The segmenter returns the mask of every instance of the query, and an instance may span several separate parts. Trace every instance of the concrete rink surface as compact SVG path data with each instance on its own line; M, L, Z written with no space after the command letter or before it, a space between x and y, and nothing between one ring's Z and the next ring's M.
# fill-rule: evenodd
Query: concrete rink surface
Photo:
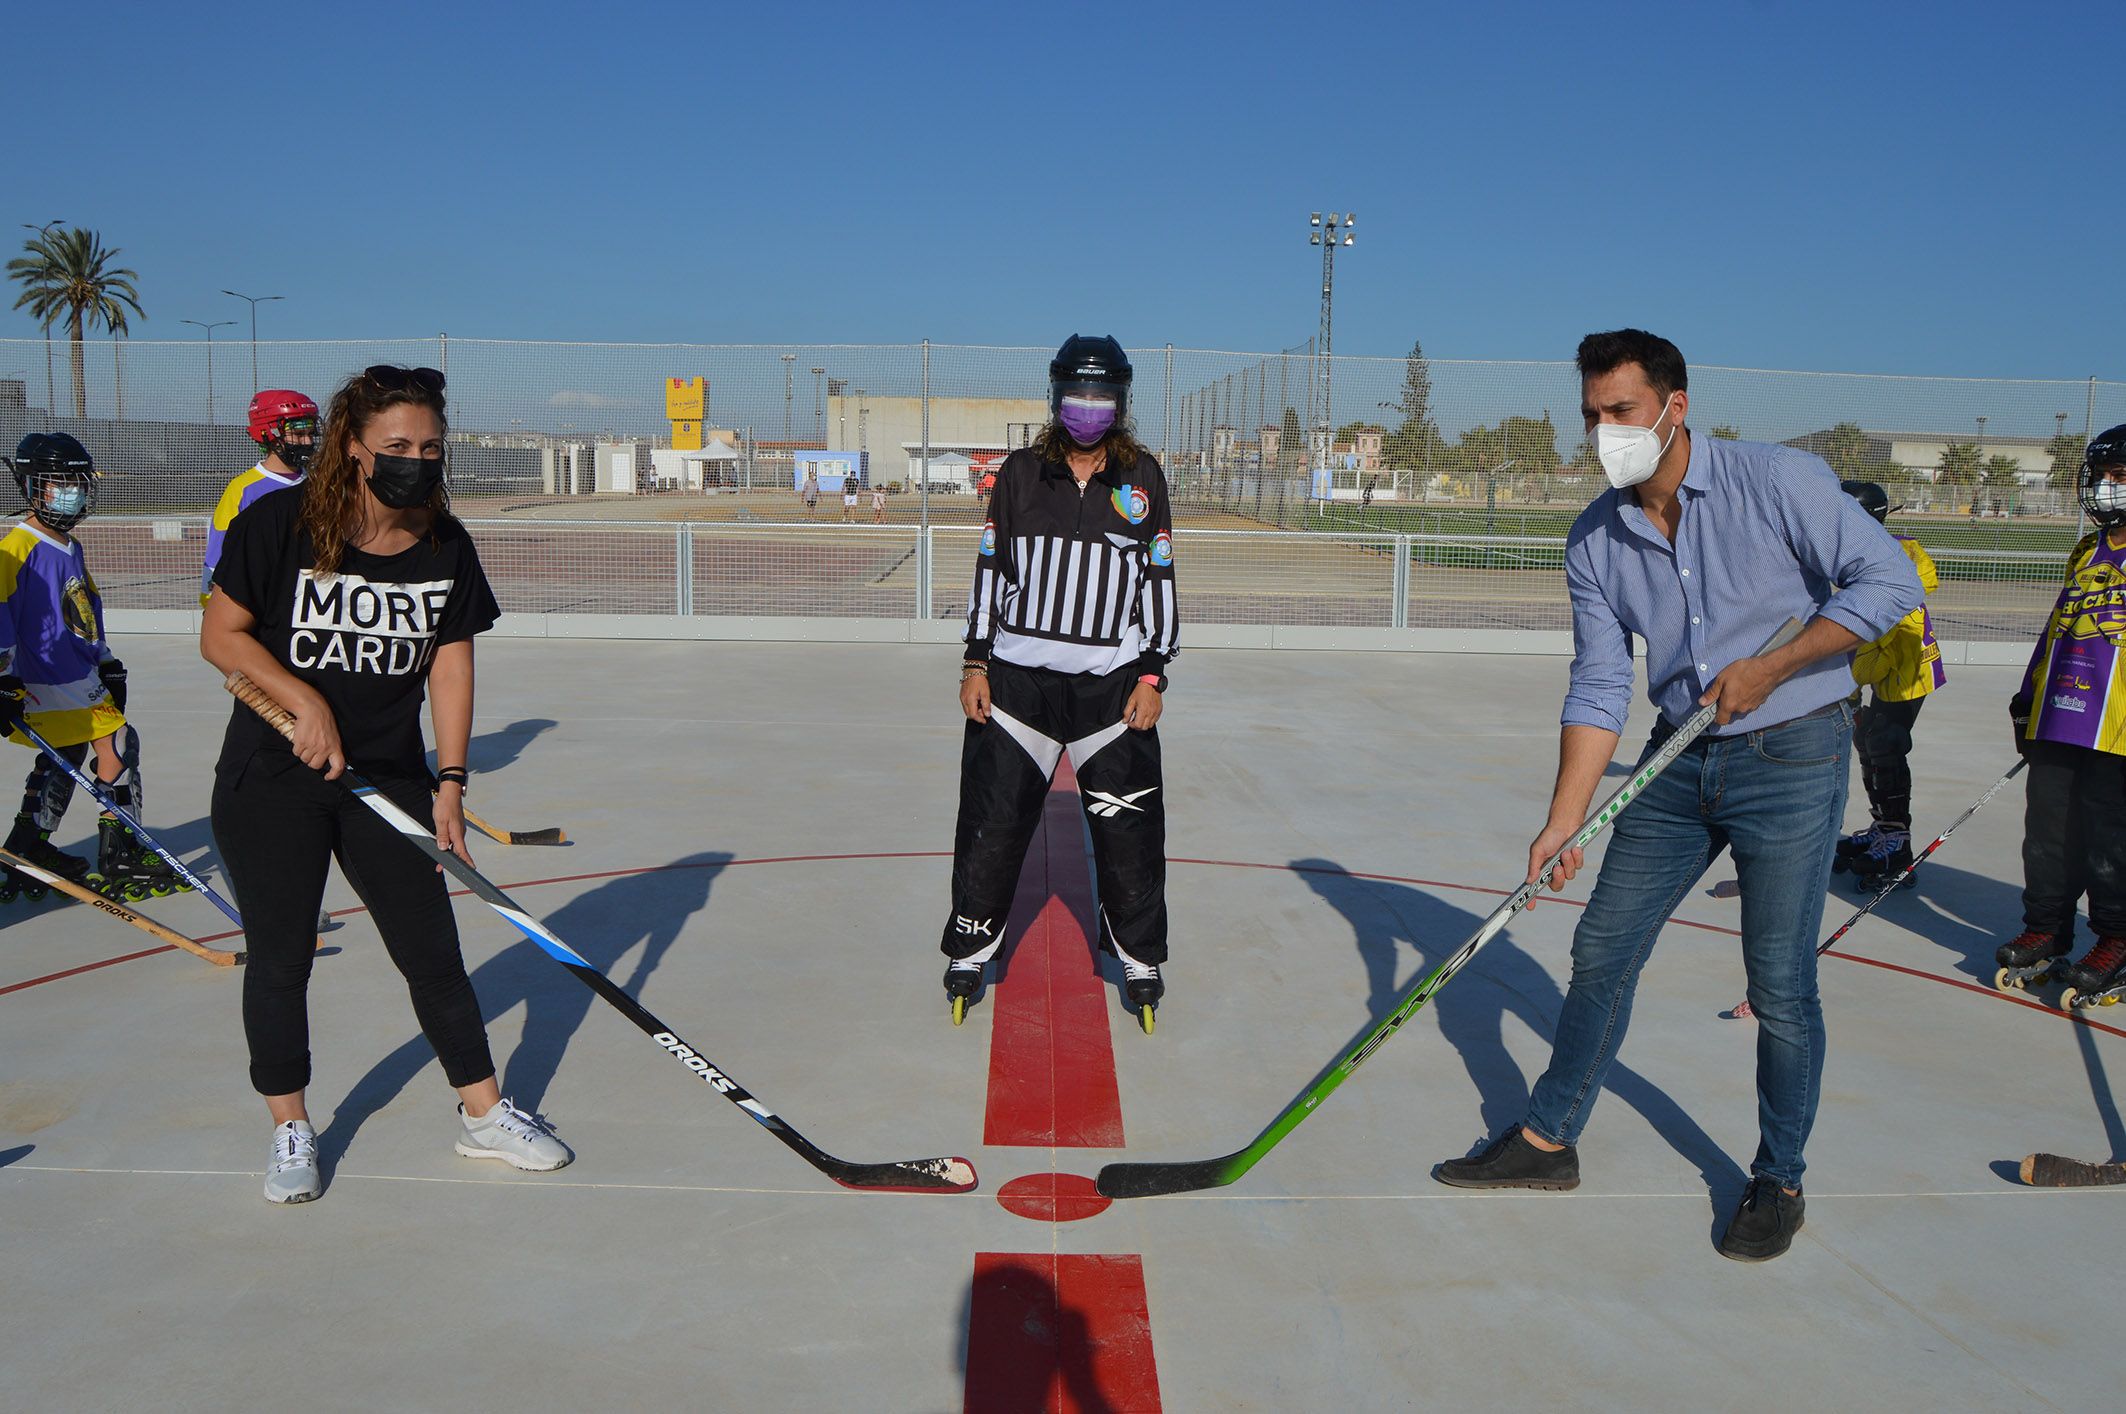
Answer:
M473 843L481 870L821 1148L856 1161L969 1155L982 1181L968 1196L861 1195L816 1173L473 899L457 913L506 1093L549 1118L580 1158L549 1176L456 1157L452 1099L365 913L335 872L326 901L339 914L310 990L324 1197L282 1210L259 1196L270 1123L246 1079L238 970L211 967L83 906L16 901L0 917L0 1408L156 1409L1316 1410L1499 1407L1919 1410L2106 1407L2117 1397L2116 1190L2032 1191L2013 1172L2031 1150L2109 1159L2125 1148L2110 1076L2126 1066L2126 1007L2077 1021L1990 990L1993 948L2018 930L2022 788L2012 784L1822 963L1831 1052L1807 1180L1807 1225L1782 1260L1738 1265L1714 1251L1755 1147L1754 1024L1722 1017L1743 994L1730 866L1716 860L1655 949L1616 1074L1581 1144L1583 1186L1570 1195L1459 1192L1428 1174L1516 1117L1547 1056L1587 876L1512 926L1276 1151L1231 1188L1105 1206L1068 1197L1109 1160L1207 1158L1243 1146L1517 884L1553 778L1562 657L1185 651L1163 717L1174 957L1155 1035L1143 1035L1091 951L1077 802L1053 797L1004 976L953 1029L938 980L960 741L953 647L493 640L482 643L471 808L503 828L563 827L564 849ZM205 810L229 700L187 637L123 639L145 751L148 826L219 883ZM2002 707L2014 670L1960 667L1916 726L1917 834L1930 839L2012 763ZM143 908L196 938L228 932L207 901L184 895ZM57 842L90 850L94 805L77 799ZM1620 759L1632 758L1652 719L1641 697ZM1826 935L1860 900L1834 881Z

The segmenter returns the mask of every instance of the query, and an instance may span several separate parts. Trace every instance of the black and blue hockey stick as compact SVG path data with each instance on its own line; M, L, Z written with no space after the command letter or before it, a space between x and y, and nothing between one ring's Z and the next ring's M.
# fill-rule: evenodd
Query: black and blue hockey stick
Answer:
M354 771L346 769L338 779L352 794L525 936L646 1033L665 1052L762 1125L814 1167L845 1187L871 1191L956 1194L973 1190L978 1180L972 1163L959 1156L870 1164L852 1163L827 1154L745 1090L470 865L436 843L432 826L418 821ZM281 734L292 738L296 719L239 671L226 678L226 688Z

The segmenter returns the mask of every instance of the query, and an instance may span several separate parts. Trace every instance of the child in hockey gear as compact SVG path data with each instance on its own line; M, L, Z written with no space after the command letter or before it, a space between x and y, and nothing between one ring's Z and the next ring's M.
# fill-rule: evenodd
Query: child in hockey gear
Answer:
M1066 750L1078 777L1098 883L1100 946L1122 962L1129 1005L1150 1033L1167 953L1163 784L1156 724L1178 640L1170 511L1163 471L1128 429L1131 365L1115 339L1072 336L1050 364L1050 420L1031 446L1012 453L998 469L970 595L960 691L965 727L950 910L940 946L952 962L945 979L956 1022L979 987L981 966L999 950L1025 852L1039 822L1051 778Z
M2035 645L2025 679L2009 704L2017 747L2029 760L2023 861L2025 876L2023 933L1999 951L1999 986L2023 986L2048 972L2083 997L2109 989L2116 975L2115 939L2126 938L2126 726L2126 501L2126 424L2102 432L2087 448L2079 482L2080 502L2096 528L2073 548L2054 609ZM2059 965L2071 949L2076 907L2086 894L2090 926L2100 940L2085 969Z
M1869 828L1839 841L1833 871L1852 873L1861 891L1870 893L1911 864L1911 731L1927 695L1945 684L1946 677L1927 609L1923 604L1881 637L1855 651L1852 662L1853 677L1871 698L1856 715L1854 740L1872 818ZM1847 480L1840 487L1881 524L1891 511L1886 491L1875 482ZM1938 574L1931 558L1914 538L1898 535L1896 541L1912 562L1926 594L1938 588Z
M247 417L248 434L263 452L255 466L230 480L218 501L210 523L199 592L200 603L203 608L211 595L214 574L227 532L239 513L264 494L300 484L315 449L319 429L317 404L307 396L294 390L274 389L259 391L250 402Z
M573 1157L558 1139L501 1095L477 997L466 973L444 878L369 807L333 781L351 765L400 808L433 822L435 842L469 863L462 808L473 703L473 636L493 626L499 612L469 534L446 510L444 377L434 370L376 366L349 380L334 397L313 468L301 486L265 493L228 528L203 617L201 653L224 672L240 671L298 718L292 743L247 706L235 707L217 767L210 819L244 916L247 958L243 1014L253 1083L275 1125L265 1194L271 1202L306 1202L321 1191L305 1095L311 1076L307 992L326 873L334 857L371 915L409 990L417 1018L461 1104L456 1152L531 1170L558 1169ZM440 769L428 772L419 715L429 688Z
M137 771L127 770L119 738L133 736L124 719L125 672L105 639L100 595L86 567L84 551L70 533L94 508L98 481L92 457L79 441L65 433L31 433L22 439L8 463L27 505L24 520L0 539L0 718L10 739L27 746L30 740L14 727L25 721L78 767L94 752L96 776L128 807L137 806ZM89 863L49 843L74 794L74 779L39 751L25 782L23 802L5 842L7 849L31 863L73 881L89 876ZM10 871L0 895L44 896L45 886Z

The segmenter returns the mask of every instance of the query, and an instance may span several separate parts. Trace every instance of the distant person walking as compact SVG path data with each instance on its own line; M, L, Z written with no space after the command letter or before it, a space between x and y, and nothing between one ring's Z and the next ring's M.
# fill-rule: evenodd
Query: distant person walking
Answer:
M859 505L859 486L855 476L851 474L844 477L842 500L842 520L844 524L854 523Z
M801 499L809 518L816 516L816 509L820 493L820 488L816 471L808 468L801 489Z
M1529 848L1529 881L1563 850L1549 884L1556 889L1583 867L1582 851L1567 849L1614 754L1630 708L1635 640L1645 645L1649 696L1660 716L1646 750L1651 755L1700 705L1716 707L1716 722L1617 816L1595 887L1573 935L1571 980L1547 1069L1533 1087L1526 1116L1474 1155L1437 1166L1440 1181L1461 1187L1571 1189L1580 1181L1575 1145L1624 1038L1638 975L1671 911L1723 850L1732 850L1739 875L1748 1001L1759 1021L1756 1076L1761 1141L1743 1197L1718 1246L1723 1255L1752 1262L1780 1256L1802 1224L1803 1149L1818 1107L1825 1043L1814 950L1847 789L1852 683L1846 655L1887 631L1924 602L1914 565L1890 534L1851 498L1821 458L1789 447L1692 436L1684 424L1689 404L1685 360L1668 339L1631 329L1587 336L1578 347L1583 421L1611 485L1573 523L1564 557L1577 647L1562 713L1560 757L1548 821ZM1807 625L1787 646L1753 656L1789 618Z
M874 482L871 494L871 505L874 525L882 525L886 523L886 492L883 486Z

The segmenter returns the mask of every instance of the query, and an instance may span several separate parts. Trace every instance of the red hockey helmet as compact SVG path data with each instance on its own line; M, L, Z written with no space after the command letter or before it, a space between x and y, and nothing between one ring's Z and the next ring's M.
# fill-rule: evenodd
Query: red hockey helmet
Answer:
M282 424L289 419L317 419L319 414L316 403L306 395L293 390L271 389L258 392L250 402L247 422L250 439L263 445L279 439Z

